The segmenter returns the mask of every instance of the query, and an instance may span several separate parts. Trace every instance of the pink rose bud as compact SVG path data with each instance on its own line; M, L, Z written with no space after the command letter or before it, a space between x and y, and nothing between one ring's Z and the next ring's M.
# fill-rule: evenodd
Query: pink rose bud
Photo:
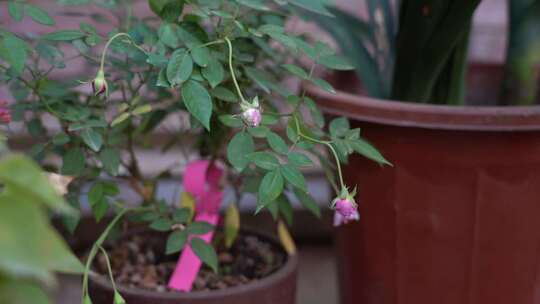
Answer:
M10 111L7 106L7 101L0 100L0 123L7 124L9 124L10 123L12 119Z
M260 125L262 118L261 112L259 108L247 108L242 114L242 118L246 124L247 125L251 127L257 127Z
M99 70L99 71L96 77L91 83L94 94L96 96L100 95L104 93L107 95L108 93L108 86L103 70Z
M338 226L344 224L346 224L351 221L355 221L359 220L359 214L357 210L357 206L355 202L348 199L342 199L338 198L335 203L334 226Z

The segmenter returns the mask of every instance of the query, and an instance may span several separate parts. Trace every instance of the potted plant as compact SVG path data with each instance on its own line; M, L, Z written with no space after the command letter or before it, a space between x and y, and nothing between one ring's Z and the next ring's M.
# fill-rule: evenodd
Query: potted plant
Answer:
M353 157L344 169L346 182L359 184L361 221L338 230L338 241L342 303L461 303L469 301L476 303L524 303L535 297L534 289L537 260L538 225L537 190L540 185L538 150L540 146L540 107L536 105L537 100L538 30L538 2L510 1L510 35L506 65L467 63L467 45L472 15L480 1L401 1L398 11L389 1L368 1L369 20L365 22L336 9L330 9L336 18L313 17L332 34L356 69L362 85L351 74L338 73L327 78L337 86L338 94L331 95L311 86L307 87L308 94L329 114L344 114L353 120L352 126L361 128L363 135L375 144L394 164L394 168L380 168Z
M332 86L312 73L316 66L338 68L350 65L322 42L311 43L302 36L288 33L284 28L287 15L300 9L328 15L328 11L318 3L293 0L266 4L260 1L149 0L148 5L156 17L139 19L128 13L117 28L103 35L91 24L81 23L79 28L63 28L40 36L0 31L0 68L15 100L9 110L14 122L21 122L38 142L30 153L49 170L63 175L69 180L67 201L79 208L79 199L86 197L93 215L99 220L112 211L114 218L87 253L81 303L216 303L220 302L251 303L254 298L264 302L294 303L296 263L294 244L286 228L292 221L291 199L296 198L318 217L319 208L310 195L301 168L315 166L314 159L323 163L338 195L329 206L335 210L335 223L340 224L359 219L354 200L355 190L344 185L340 164L345 156L357 152L381 163L387 163L377 150L361 138L358 129L351 129L346 119L339 118L326 125L315 103L302 92L292 92L280 82L284 77L299 76L331 92ZM183 186L180 204L158 199L159 179L172 175L170 168L151 176L144 173L136 150L145 147L165 151L191 145L196 159L177 153L183 164ZM264 236L240 229L238 205L249 192L257 196L257 212L268 210L275 219L281 245ZM45 26L55 23L45 10L29 3L10 1L8 10L12 20L20 20L26 15ZM75 58L93 67L87 82L55 77L54 71L68 65ZM140 196L141 203L120 200L121 185L127 185ZM220 211L226 185L234 188L234 197L221 221ZM168 138L162 128L170 119L178 121L179 126ZM311 61L310 72L295 64L295 58L306 55ZM128 0L123 6L98 2L116 12L132 11ZM97 21L104 22L108 17L92 14ZM69 217L70 228L75 226L77 220ZM140 225L119 225L126 220ZM110 238L122 227L119 238ZM65 58L68 49L73 58Z

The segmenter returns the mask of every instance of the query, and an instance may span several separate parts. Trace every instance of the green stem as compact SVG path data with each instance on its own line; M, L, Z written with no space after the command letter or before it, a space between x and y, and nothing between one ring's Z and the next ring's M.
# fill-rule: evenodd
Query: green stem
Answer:
M105 258L111 283L114 291L116 292L117 290L113 275L112 269L109 257L108 257L107 253L103 247L101 246L99 246L99 248L102 252Z
M228 56L229 63L229 67L231 75L239 97L240 99L243 103L247 103L241 91L235 75L232 62L233 50L231 42L227 36L223 39L227 42L229 50L229 58Z
M134 46L146 54L147 52L143 48L139 46L134 42L132 37L129 34L125 33L117 33L110 38L106 44L103 51L100 62L100 70L104 70L104 65L106 54L111 43L117 38L124 36L130 39L131 42L133 46Z
M300 129L298 120L296 116L294 116L296 128L296 130L299 136L304 138L308 140L319 144L326 145L331 151L335 159L338 172L339 179L341 187L343 190L345 188L345 184L343 178L340 161L336 151L334 147L332 146L330 141L327 141L316 139L307 135L303 134Z
M112 229L116 224L126 213L131 212L140 212L152 209L144 206L140 208L128 209L124 209L119 212L109 224L94 244L89 254L86 262L85 269L83 277L83 286L82 294L81 303L84 303L84 299L88 292L88 277L90 272L90 268L95 257L99 249L103 243L106 239Z

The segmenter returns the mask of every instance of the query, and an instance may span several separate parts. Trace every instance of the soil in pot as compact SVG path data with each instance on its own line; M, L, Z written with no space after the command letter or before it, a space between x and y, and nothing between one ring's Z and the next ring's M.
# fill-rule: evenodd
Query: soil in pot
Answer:
M214 238L217 242L217 251L220 268L219 274L214 273L210 268L203 266L194 283L193 291L221 290L249 283L271 275L285 264L287 258L283 250L254 234L240 234L237 240L231 248L227 249L220 240L224 239L222 232L217 232ZM166 292L171 291L167 286L168 280L172 274L178 258L178 254L170 255L165 255L166 234L150 232L145 232L130 235L119 239L112 245L105 246L109 255L116 284L131 288L147 290L157 292ZM94 266L96 271L101 274L107 275L107 265L104 255L99 255Z

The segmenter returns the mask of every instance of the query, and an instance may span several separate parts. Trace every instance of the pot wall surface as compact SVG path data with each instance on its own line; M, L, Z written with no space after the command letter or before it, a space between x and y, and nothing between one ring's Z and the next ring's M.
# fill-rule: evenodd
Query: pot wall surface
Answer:
M381 167L358 156L352 157L344 172L347 184L359 186L359 206L361 217L359 222L339 228L337 238L342 304L459 304L463 303L486 304L540 304L540 108L457 108L415 105L378 100L342 93L332 96L310 86L308 91L325 111L332 114L349 114L353 127L360 127L362 135L374 144L395 167Z

